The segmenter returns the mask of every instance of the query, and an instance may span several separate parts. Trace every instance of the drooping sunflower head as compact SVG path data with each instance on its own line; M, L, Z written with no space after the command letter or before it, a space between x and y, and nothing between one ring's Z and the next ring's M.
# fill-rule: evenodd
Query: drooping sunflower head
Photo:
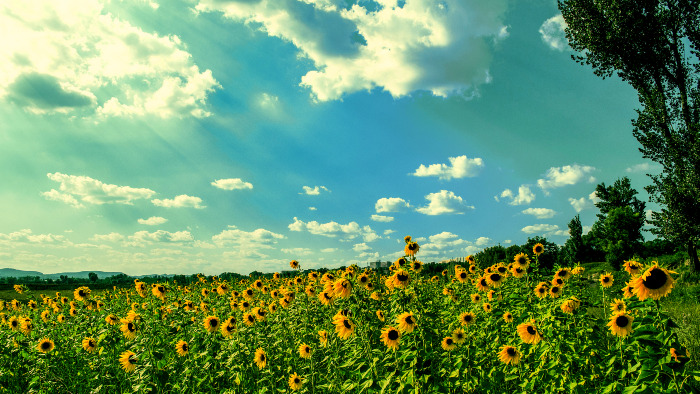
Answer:
M553 286L557 286L562 287L564 284L564 279L561 277L555 276L552 280L552 282L551 282Z
M560 278L564 281L568 280L571 276L571 270L567 268L561 268L556 271L555 275L555 279Z
M601 285L605 288L608 288L612 286L614 281L613 275L611 273L607 272L607 273L601 275L600 280Z
M522 323L517 327L517 331L522 341L526 343L535 344L539 343L542 339L541 335L538 331L533 321L529 321L531 322L526 322Z
M634 288L634 293L642 301L647 298L651 298L657 300L668 295L671 291L674 285L675 281L671 276L671 272L659 266L655 261L654 264L641 275L632 281L632 285Z
M401 336L401 332L396 328L390 326L388 327L384 327L381 331L381 339L385 346L386 346L394 351L398 349Z
M490 313L492 311L492 307L490 303L484 303L482 306L485 312Z
M642 266L643 268L642 264L634 260L628 260L624 262L624 267L627 272L631 275L634 276L638 275L641 272Z
M120 354L119 361L125 371L130 373L134 371L138 362L138 358L136 356L134 352L128 350Z
M471 265L475 265L475 257L472 255L470 255L466 257L466 261Z
M419 273L422 271L423 267L423 262L419 261L420 260L416 260L411 263L411 270L414 272Z
M355 325L346 317L342 316L342 317L338 319L334 322L335 324L335 330L337 334L340 338L344 340L348 338L354 334L355 329Z
M420 247L419 247L418 243L412 241L408 243L407 243L404 250L404 254L408 256L413 256L419 251Z
M630 280L625 286L623 289L623 296L625 299L630 298L634 296L634 286L632 285L633 281L634 280Z
M569 314L573 314L574 311L579 307L581 303L580 302L577 298L573 297L571 298L566 300L562 303L560 307L563 312Z
M377 310L376 313L377 318L382 322L386 321L385 320L385 317L383 312L381 310Z
M352 291L352 283L348 279L344 278L340 278L334 282L333 287L333 292L335 297L344 298L348 298Z
M408 235L404 237L404 240L406 244L408 244L412 241L412 237L409 235Z
M44 337L38 342L37 347L36 347L39 352L44 353L48 353L52 351L53 351L55 346L53 341L51 339Z
M95 339L91 337L87 337L82 340L82 346L84 350L90 353L95 352L97 343Z
M289 264L292 269L298 269L299 267L299 262L296 260L291 260Z
M611 332L615 335L622 337L629 335L632 331L632 323L634 318L625 312L613 314L610 319L607 325L610 327Z
M451 336L444 337L441 343L441 347L446 351L450 351L454 350L457 346L456 342L455 341Z
M74 296L75 300L80 301L82 301L90 297L91 291L88 287L84 286L82 286L74 290Z
M417 324L416 318L412 312L404 312L397 317L396 322L399 327L398 327L401 332L408 333L412 332L415 328Z
M328 341L327 332L324 330L320 330L319 332L318 330L319 339L319 343L321 347L325 347L327 345Z
M403 269L399 269L394 273L393 278L393 286L399 288L404 288L408 285L410 278L410 277L407 271Z
M519 363L521 356L520 352L516 348L512 346L502 346L499 355L499 360L505 364L516 365Z
M538 243L533 246L533 253L537 256L542 255L540 254L544 253L544 246L540 243Z
M190 349L188 344L185 340L181 340L176 343L175 348L176 352L178 356L182 357L188 354Z

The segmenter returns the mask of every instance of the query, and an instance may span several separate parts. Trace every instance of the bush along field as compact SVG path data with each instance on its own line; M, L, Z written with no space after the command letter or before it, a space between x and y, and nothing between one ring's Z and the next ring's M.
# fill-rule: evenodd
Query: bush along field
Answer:
M512 261L481 268L471 255L464 263L431 277L422 274L423 264L416 257L420 247L407 236L404 254L385 274L352 266L343 271L301 273L291 278L253 278L234 283L203 277L188 287L172 282L149 285L137 280L131 288L118 288L94 296L88 287L76 288L72 297L36 294L20 285L15 290L29 296L29 301L2 302L0 337L0 392L15 393L167 393L249 393L254 392L351 393L555 393L696 393L700 374L685 347L681 344L674 321L666 315L660 301L674 290L678 274L653 262L626 261L625 271L601 274L594 283L584 277L584 267L556 267L552 273L539 268L538 257L544 248L538 243L531 254L521 253ZM300 270L300 263L293 259L291 269Z

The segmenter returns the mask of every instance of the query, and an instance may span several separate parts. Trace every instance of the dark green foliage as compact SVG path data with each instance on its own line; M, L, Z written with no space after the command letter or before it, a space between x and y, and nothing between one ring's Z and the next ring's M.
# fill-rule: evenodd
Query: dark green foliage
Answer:
M567 264L573 265L584 260L584 246L582 230L582 226L579 215L576 215L569 223L568 225L570 237L566 242L563 251Z

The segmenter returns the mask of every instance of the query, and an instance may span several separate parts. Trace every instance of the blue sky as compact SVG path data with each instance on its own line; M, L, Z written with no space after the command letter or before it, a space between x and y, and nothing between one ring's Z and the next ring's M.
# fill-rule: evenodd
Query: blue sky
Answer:
M585 227L595 222L594 186L628 176L645 201L646 172L659 172L653 163L642 158L630 124L638 104L634 90L617 78L601 79L572 60L563 35L563 22L553 1L408 1L274 0L244 1L192 0L64 0L0 6L0 54L5 61L0 66L0 267L56 272L79 270L121 271L128 274L280 271L294 258L305 268L330 267L398 258L407 234L421 243L419 258L426 262L473 254L490 245L520 243L537 234L561 245L567 240L567 224L578 212Z

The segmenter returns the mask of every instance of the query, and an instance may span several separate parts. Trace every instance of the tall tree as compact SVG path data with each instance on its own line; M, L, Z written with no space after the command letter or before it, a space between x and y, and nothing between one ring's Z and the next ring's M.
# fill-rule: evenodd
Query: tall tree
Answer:
M700 270L697 254L697 246L700 236L700 0L559 0L558 5L567 24L566 35L570 45L577 53L571 57L580 64L591 66L596 75L605 78L615 73L637 91L641 107L637 111L638 117L633 122L633 134L640 143L642 155L662 165L661 174L651 176L652 184L646 188L652 201L657 202L662 206L661 212L653 212L651 223L655 226L654 232L670 240L685 244L696 270Z
M584 245L583 238L583 230L579 215L577 215L568 223L569 233L569 238L566 242L564 248L568 265L569 264L574 265L583 260Z

